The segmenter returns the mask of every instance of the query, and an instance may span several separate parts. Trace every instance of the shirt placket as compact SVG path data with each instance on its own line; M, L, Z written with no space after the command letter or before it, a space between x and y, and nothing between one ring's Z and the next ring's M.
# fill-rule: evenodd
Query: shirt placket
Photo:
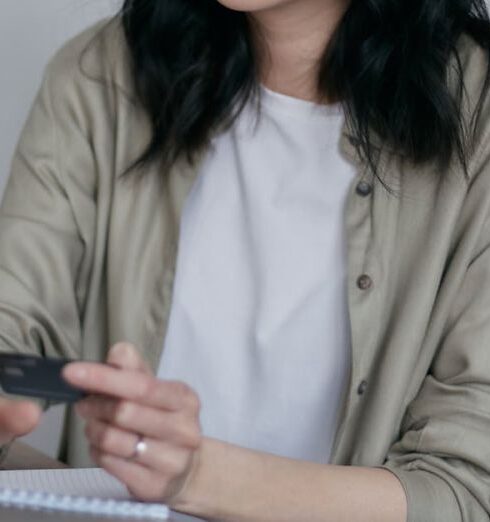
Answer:
M352 447L351 440L352 432L350 428L354 416L361 404L370 384L370 376L366 374L364 359L366 344L370 342L369 333L372 295L376 287L378 275L376 259L368 255L372 233L372 217L375 182L374 178L366 163L360 159L360 148L358 140L344 129L341 138L340 146L347 159L354 165L357 173L350 186L347 197L344 224L344 231L346 239L347 261L347 296L351 346L351 372L348 386L345 392L339 413L339 423L337 427L331 459L331 463L345 463L349 460Z

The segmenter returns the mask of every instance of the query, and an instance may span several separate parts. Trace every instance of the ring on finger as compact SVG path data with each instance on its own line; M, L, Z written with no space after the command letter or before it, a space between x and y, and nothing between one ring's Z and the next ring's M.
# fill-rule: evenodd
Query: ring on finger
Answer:
M147 453L148 449L148 444L143 435L138 435L137 440L135 444L133 452L129 458L128 460L135 461L139 460L142 457Z

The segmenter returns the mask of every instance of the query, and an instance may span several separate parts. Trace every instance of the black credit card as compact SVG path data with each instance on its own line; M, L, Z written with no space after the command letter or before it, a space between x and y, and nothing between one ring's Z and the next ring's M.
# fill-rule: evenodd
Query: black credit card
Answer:
M0 354L0 385L3 391L9 394L42 399L52 402L61 402L66 403L75 402L83 398L86 394L82 391L73 387L64 380L61 374L63 367L72 361L65 359L57 359L15 354Z

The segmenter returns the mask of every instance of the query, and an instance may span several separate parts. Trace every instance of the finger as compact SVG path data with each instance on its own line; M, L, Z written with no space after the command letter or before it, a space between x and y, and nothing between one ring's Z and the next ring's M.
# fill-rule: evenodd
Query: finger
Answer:
M136 499L147 502L165 502L165 492L168 482L163 476L152 470L137 463L102 452L91 446L90 451L91 457L95 464L103 468L109 473L125 484L129 491Z
M124 458L129 460L133 457L139 437L133 433L117 428L106 423L95 419L92 419L85 424L85 434L89 443L101 452L110 454L120 458Z
M110 348L107 359L107 363L117 368L129 370L140 371L146 373L151 374L152 372L149 366L143 358L141 354L135 346L129 343L123 342L115 344Z
M93 394L110 396L141 403L158 408L163 408L173 412L183 409L199 407L199 401L194 391L182 381L162 381L141 372L118 369L100 363L77 362L66 365L63 370L63 376L70 384Z
M76 411L88 421L95 420L108 424L131 433L137 433L146 437L164 440L175 445L193 450L197 449L201 441L200 429L197 417L191 417L178 412L165 412L127 401L119 401L102 397L92 397L79 402L76 406Z
M135 448L140 439L136 435L96 420L92 420L86 424L85 431L89 444L100 452L131 461L169 476L177 476L185 472L189 464L190 456L189 450L185 450L168 443L145 437L146 451L135 456Z
M38 424L40 420L42 412L40 408L34 403L27 401L18 402L4 399L0 399L0 445L9 442L12 438L25 435L33 431Z

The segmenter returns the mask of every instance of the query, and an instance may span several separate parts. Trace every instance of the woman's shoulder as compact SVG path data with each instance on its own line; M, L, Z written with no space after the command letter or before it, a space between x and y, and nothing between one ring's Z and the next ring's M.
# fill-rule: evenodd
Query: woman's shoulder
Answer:
M462 115L463 123L468 130L476 123L475 132L474 151L470 163L470 170L477 168L475 164L481 158L483 153L488 147L488 142L490 135L490 90L487 81L490 59L489 51L483 47L471 36L464 33L457 42L458 57L461 68L463 82L462 99ZM456 78L455 73L458 63L453 61L450 65L449 76L454 95L457 96L458 84L453 83ZM471 167L473 162L473 169Z
M97 90L117 89L130 98L133 96L132 79L130 71L128 50L120 16L102 20L77 35L65 43L50 60L45 70L45 76L55 97L62 96L74 89L80 97L86 91L90 91L92 95Z
M485 77L489 61L489 52L476 41L474 37L467 33L463 33L459 38L456 45L465 80L469 86L477 87L481 84Z

